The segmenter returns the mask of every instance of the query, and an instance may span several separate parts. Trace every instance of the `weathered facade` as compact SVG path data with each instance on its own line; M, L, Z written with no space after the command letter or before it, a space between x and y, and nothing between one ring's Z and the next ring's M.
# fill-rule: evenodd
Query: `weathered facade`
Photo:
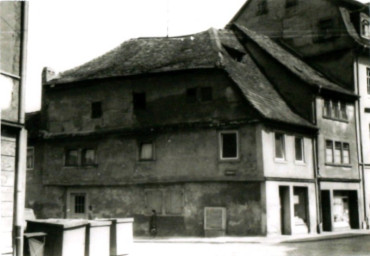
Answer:
M25 183L25 168L27 135L24 126L24 103L23 99L24 91L25 67L27 28L27 4L24 2L7 2L0 2L0 75L1 93L0 97L1 109L1 181L0 214L1 223L0 246L0 255L22 255L23 218Z
M368 226L369 210L367 185L369 181L369 173L366 167L366 153L369 149L369 124L366 110L368 93L367 89L369 81L366 74L369 57L369 7L356 1L346 1L316 0L312 1L286 0L271 1L267 0L251 0L246 3L232 20L229 26L233 24L251 29L267 35L283 47L293 51L305 61L344 88L359 96L360 100L356 102L349 94L338 89L329 91L325 86L317 90L311 114L301 109L309 109L309 96L296 97L305 91L294 82L294 87L284 82L284 78L279 77L279 72L274 68L266 68L266 73L270 75L270 79L283 81L278 84L279 90L296 110L305 116L312 115L314 123L319 127L320 131L317 141L317 173L321 211L321 221L323 230L341 230L349 227L356 228ZM267 59L263 59L257 51L254 57L260 59L260 63L266 67ZM294 65L296 72L304 72ZM255 45L249 44L251 49L255 49Z
M222 234L240 236L248 235L312 233L316 231L317 223L314 162L314 142L316 127L293 111L262 72L231 31L211 29L201 33L182 37L133 39L97 59L50 79L51 73L44 69L43 99L41 112L29 115L30 143L34 150L35 167L28 171L27 203L40 218L51 217L88 218L89 208L97 218L135 216L134 230L136 235L148 235L151 212L154 208L158 215L158 236L179 235L197 236Z

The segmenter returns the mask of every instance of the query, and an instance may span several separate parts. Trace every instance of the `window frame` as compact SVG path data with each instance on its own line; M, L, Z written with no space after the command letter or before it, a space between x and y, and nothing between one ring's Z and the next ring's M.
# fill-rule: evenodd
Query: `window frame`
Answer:
M34 146L31 146L27 147L27 152L26 165L26 169L29 170L34 170L35 156L35 150ZM29 156L29 150L33 151L32 152L32 165L33 166L29 167L29 160L28 162L29 158L28 158Z
M323 99L323 106L322 117L326 119L330 119L332 120L344 122L348 122L348 115L347 106L348 106L347 102L341 101L342 100Z
M138 144L138 161L143 162L154 161L155 159L155 144L153 140L145 140L143 141L139 141ZM142 146L145 144L151 144L152 146L152 154L151 158L142 158L141 155Z
M64 158L64 166L67 167L76 167L80 166L80 157L81 159L80 153L80 149L78 148L67 148L65 149ZM71 151L76 151L77 153L77 159L76 164L69 164L68 161L68 152L70 152Z
M305 163L305 152L304 148L305 150L304 141L304 137L300 136L295 136L294 139L294 150L295 162L301 163ZM301 153L301 158L303 159L297 159L296 142L297 139L301 140L300 141Z
M103 115L103 106L102 101L93 101L95 102L91 102L91 116L90 114L91 119L98 119L102 117ZM94 108L94 106L99 106L99 108L97 109Z
M223 131L219 131L219 159L222 161L235 161L239 160L240 156L240 147L239 136L239 132L236 130L225 130ZM223 157L223 134L235 134L236 136L236 157Z
M273 135L274 154L274 159L277 161L284 161L284 163L287 159L286 150L286 143L285 134L282 132L274 132ZM282 152L283 156L281 157L279 157L278 158L276 149L277 151L276 137L277 135L281 135L282 139Z
M332 140L325 140L325 163L329 164L333 164L334 162L334 141ZM328 161L327 157L327 153L328 147L327 148L328 142L332 143L331 144L331 149L330 147L331 153L331 161Z
M80 149L81 153L80 154L81 161L80 165L84 167L92 166L96 166L97 164L97 151L95 147L85 147ZM89 164L85 162L84 157L85 152L89 150L93 150L94 152L94 158L93 163L89 163Z
M326 165L343 166L350 166L351 164L351 160L350 143L341 141L336 141L328 139L326 140L325 141L325 163ZM331 149L332 157L332 161L328 161L327 156L327 154L326 150L328 149L327 144L327 142L330 142L332 146ZM345 145L348 145L348 163L344 162L344 151ZM339 148L339 162L336 162L338 158L338 155L336 158L336 150L338 150ZM339 146L339 147L336 146L340 145Z

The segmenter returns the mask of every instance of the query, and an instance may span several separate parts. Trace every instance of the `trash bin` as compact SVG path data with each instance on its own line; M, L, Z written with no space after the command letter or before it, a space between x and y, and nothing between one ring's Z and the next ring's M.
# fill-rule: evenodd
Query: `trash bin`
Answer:
M85 256L86 227L89 221L83 220L57 219L46 219L42 220L38 219L39 220L27 220L27 232L44 232L48 235L45 244L45 256L64 256L68 255L79 256Z
M110 219L100 219L103 220L107 220L111 221L110 232L110 255L113 256L129 255L132 249L133 241L133 224L134 218L112 218Z
M91 220L87 226L86 233L86 241L85 256L110 256L110 231L111 221L99 221Z
M42 232L34 232L32 233L24 233L24 256L44 256L44 250L46 233Z

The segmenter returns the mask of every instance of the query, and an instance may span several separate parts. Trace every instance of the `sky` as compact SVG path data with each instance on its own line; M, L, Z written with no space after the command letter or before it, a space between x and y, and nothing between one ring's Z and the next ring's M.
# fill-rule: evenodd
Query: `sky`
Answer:
M29 10L27 75L26 94L26 112L39 110L41 99L41 74L43 67L49 67L58 72L64 71L80 65L103 54L119 45L130 38L160 36L174 36L190 34L206 30L211 27L222 28L227 24L247 0L103 0L30 0Z

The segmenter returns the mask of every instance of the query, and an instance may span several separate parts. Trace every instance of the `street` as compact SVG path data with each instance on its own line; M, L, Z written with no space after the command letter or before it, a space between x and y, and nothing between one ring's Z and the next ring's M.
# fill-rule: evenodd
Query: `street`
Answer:
M359 236L361 237L349 238L345 238L321 241L309 242L272 244L252 243L228 243L222 244L200 243L135 243L132 256L142 256L146 255L155 256L174 256L204 255L221 256L242 256L246 255L251 256L303 256L357 256L370 255L370 236Z

